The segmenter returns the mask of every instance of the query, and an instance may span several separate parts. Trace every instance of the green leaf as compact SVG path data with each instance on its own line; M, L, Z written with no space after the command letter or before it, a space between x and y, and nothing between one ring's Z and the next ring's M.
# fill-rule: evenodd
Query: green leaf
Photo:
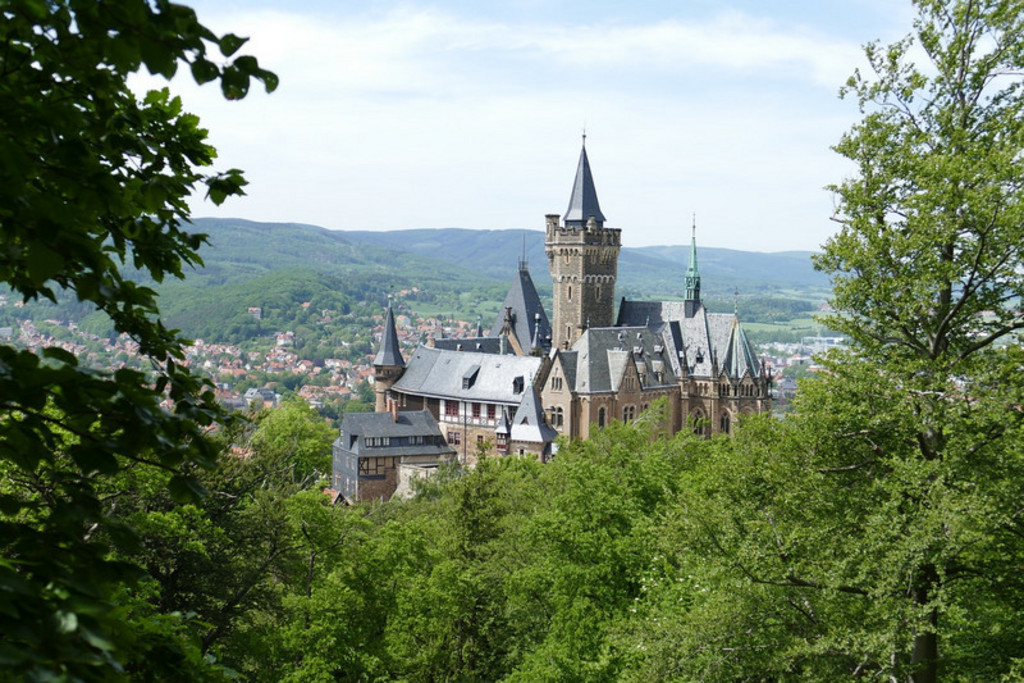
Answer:
M207 495L207 491L193 477L179 474L175 474L168 482L168 488L174 500L181 503L193 503L197 502Z
M203 57L200 57L191 63L191 70L194 80L201 85L214 80L220 75L220 70L216 65Z
M35 284L40 285L53 277L62 271L66 264L65 258L44 243L35 243L28 251L26 259L29 276Z
M219 42L219 47L223 56L227 57L231 56L246 43L250 39L237 36L237 35L229 33L223 36Z
M44 357L53 359L70 366L75 367L78 365L78 360L75 355L64 349L57 347L48 347L42 350L42 354Z

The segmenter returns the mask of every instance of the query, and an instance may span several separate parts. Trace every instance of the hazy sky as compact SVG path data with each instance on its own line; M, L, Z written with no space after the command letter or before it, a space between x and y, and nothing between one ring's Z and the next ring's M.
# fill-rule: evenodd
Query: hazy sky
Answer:
M180 77L174 84L189 110L200 115L220 153L219 168L244 168L249 179L248 196L219 207L196 201L194 215L315 224L332 229L388 230L410 228L543 229L545 213L565 213L584 127L599 199L609 227L621 228L624 246L686 243L694 213L701 245L763 251L816 248L834 230L832 196L823 188L851 171L830 147L859 115L855 101L837 99L838 88L862 61L860 45L875 38L890 42L911 29L910 3L899 0L693 0L633 2L602 0L551 2L537 0L405 2L363 1L207 0L193 3L202 21L218 32L231 31L252 38L245 49L282 78L280 88L270 96L256 89L242 102L224 102L214 87L197 88Z

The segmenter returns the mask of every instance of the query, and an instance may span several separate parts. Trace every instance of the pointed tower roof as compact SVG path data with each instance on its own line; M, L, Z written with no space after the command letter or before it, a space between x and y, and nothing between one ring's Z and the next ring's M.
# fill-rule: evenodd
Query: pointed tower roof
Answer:
M695 218L692 226L691 245L690 259L687 271L687 276L699 278L698 260L695 236L696 227Z
M541 398L532 384L527 389L512 421L510 438L515 441L522 441L536 443L549 443L555 440L559 433L547 424L541 405Z
M511 325L520 345L524 347L536 340L541 341L541 347L546 351L550 344L551 328L549 321L529 272L526 262L520 261L517 275L505 299L502 310L491 329L490 336L500 336L506 321L506 312L511 309Z
M511 429L511 425L507 406L503 406L501 409L501 416L494 432L498 435L502 435L509 436Z
M589 218L594 217L598 227L603 227L605 218L600 208L598 199L585 146L586 135L584 134L582 147L569 205L566 211L564 219L566 226L585 227Z
M700 301L700 293L701 279L699 274L696 242L695 235L696 227L694 218L692 230L690 260L685 279L685 288L686 316L691 317L695 314L697 306Z
M380 347L374 359L374 366L388 366L405 367L399 344L391 302L389 296L389 304L387 310L382 338Z

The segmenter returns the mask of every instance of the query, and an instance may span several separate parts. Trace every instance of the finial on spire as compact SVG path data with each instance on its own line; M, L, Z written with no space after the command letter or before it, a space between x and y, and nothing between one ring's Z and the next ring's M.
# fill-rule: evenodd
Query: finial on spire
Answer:
M692 239L695 240L696 224L696 218L695 213L694 211L692 218Z
M586 125L585 121L583 126L582 133L582 144L584 148L585 146L587 134L586 131Z
M734 290L734 315L738 317L738 299L739 295L738 288L737 286Z

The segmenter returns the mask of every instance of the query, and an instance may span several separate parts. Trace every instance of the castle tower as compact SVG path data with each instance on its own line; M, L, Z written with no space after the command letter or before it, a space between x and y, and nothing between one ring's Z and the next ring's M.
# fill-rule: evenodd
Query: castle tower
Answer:
M552 343L557 348L567 348L575 342L586 327L605 327L614 325L615 296L614 291L617 274L617 262L621 244L621 230L604 227L605 218L600 208L587 154L584 134L583 143L569 205L561 226L557 214L547 214L545 249L553 282L554 301Z
M375 412L383 412L388 410L387 401L387 393L394 384L401 376L405 369L405 363L400 349L390 297L389 300L380 347L374 359L374 366Z
M695 218L692 229L690 261L685 278L685 290L684 313L687 318L692 318L701 304L700 297L700 292L701 280L698 269L697 252L695 236Z

